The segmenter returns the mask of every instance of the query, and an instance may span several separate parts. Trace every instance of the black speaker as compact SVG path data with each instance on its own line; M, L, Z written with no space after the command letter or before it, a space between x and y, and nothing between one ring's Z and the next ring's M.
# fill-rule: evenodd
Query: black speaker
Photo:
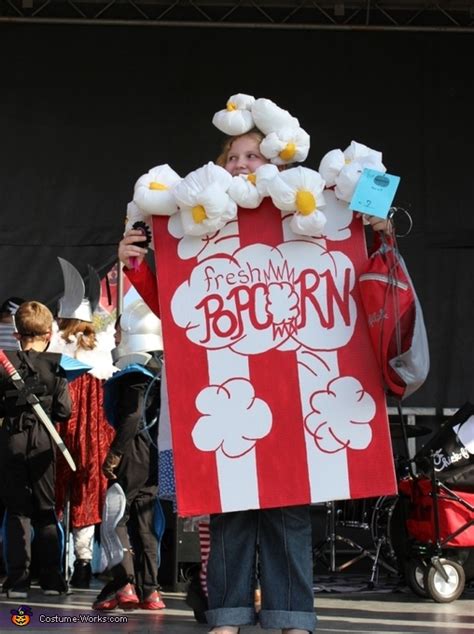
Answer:
M161 561L159 571L159 582L165 591L184 591L193 573L200 565L200 547L198 529L190 530L191 522L178 517L173 511L173 503L166 501L161 501L166 523L161 545Z

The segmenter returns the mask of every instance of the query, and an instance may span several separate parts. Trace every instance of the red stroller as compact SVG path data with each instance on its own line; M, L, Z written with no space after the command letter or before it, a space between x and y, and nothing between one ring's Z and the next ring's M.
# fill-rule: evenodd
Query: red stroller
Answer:
M406 581L413 591L420 596L429 597L438 602L450 602L456 600L463 592L466 581L474 578L473 559L470 552L474 544L474 493L459 492L450 488L435 478L418 477L399 481L399 491L409 499L406 527L410 541L408 558L406 564Z
M405 525L409 540L406 562L406 580L413 591L420 596L429 597L438 602L452 602L462 594L466 582L474 577L474 454L473 450L474 436L474 406L467 402L456 414L443 424L440 430L413 460L424 475L402 479L399 483L399 490L406 507Z

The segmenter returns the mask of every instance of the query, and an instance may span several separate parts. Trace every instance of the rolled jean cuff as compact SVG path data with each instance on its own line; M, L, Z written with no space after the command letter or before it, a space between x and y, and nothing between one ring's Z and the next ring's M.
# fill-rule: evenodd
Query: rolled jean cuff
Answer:
M259 613L259 621L262 628L267 629L290 629L292 628L306 630L311 633L315 630L317 618L315 612L292 611L276 610L266 610L262 609Z
M217 608L206 611L206 617L208 625L215 627L216 626L234 626L255 625L257 621L254 609L250 608L226 608Z

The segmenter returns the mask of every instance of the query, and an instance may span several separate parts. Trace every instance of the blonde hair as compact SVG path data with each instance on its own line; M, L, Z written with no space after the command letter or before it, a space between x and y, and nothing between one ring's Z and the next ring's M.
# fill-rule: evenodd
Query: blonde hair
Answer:
M227 137L223 144L221 152L215 162L218 166L225 167L229 153L234 142L239 139L246 136L250 136L255 138L260 145L265 136L261 131L256 128L253 128L248 132L235 136Z
M92 350L96 347L97 343L96 333L94 327L91 323L81 320L73 318L59 318L57 321L61 336L67 343L71 343L75 340L71 337L75 336L77 343L77 349Z
M53 321L53 315L47 306L37 301L29 301L21 304L16 312L14 317L16 329L21 339L32 339L41 338L51 333Z

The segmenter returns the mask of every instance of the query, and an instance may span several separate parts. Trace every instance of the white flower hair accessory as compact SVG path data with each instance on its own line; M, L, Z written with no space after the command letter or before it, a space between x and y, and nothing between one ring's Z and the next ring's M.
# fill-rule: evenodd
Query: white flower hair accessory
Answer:
M232 181L232 176L224 169L210 162L202 167L188 174L174 189L174 195L180 211L184 234L198 236L213 233L219 230L230 220L234 219L237 214L237 206L227 193Z
M244 134L249 131L254 127L254 122L251 111L251 107L255 100L253 96L239 93L230 97L226 104L226 108L215 113L212 122L218 129L228 135L233 136Z
M283 165L295 162L303 162L307 157L310 146L310 138L306 131L301 128L285 127L276 132L272 132L263 139L260 145L260 152L275 165Z
M152 215L171 215L178 211L177 205L173 196L173 189L175 185L181 181L181 177L167 164L163 164L153 168L139 178L135 184L134 191L133 201L145 214Z
M321 161L319 168L320 173L326 181L328 187L335 186L335 193L338 199L342 200L349 203L362 173L365 168L372 169L385 173L386 169L382 162L382 153L371 149L364 145L353 140L343 153L341 150L332 150L325 155Z
M290 222L290 226L294 233L311 236L318 235L326 223L326 215L319 209L325 205L323 193L325 182L318 172L304 167L296 167L280 173L268 183L268 191L276 207L283 211L294 211L295 215Z

